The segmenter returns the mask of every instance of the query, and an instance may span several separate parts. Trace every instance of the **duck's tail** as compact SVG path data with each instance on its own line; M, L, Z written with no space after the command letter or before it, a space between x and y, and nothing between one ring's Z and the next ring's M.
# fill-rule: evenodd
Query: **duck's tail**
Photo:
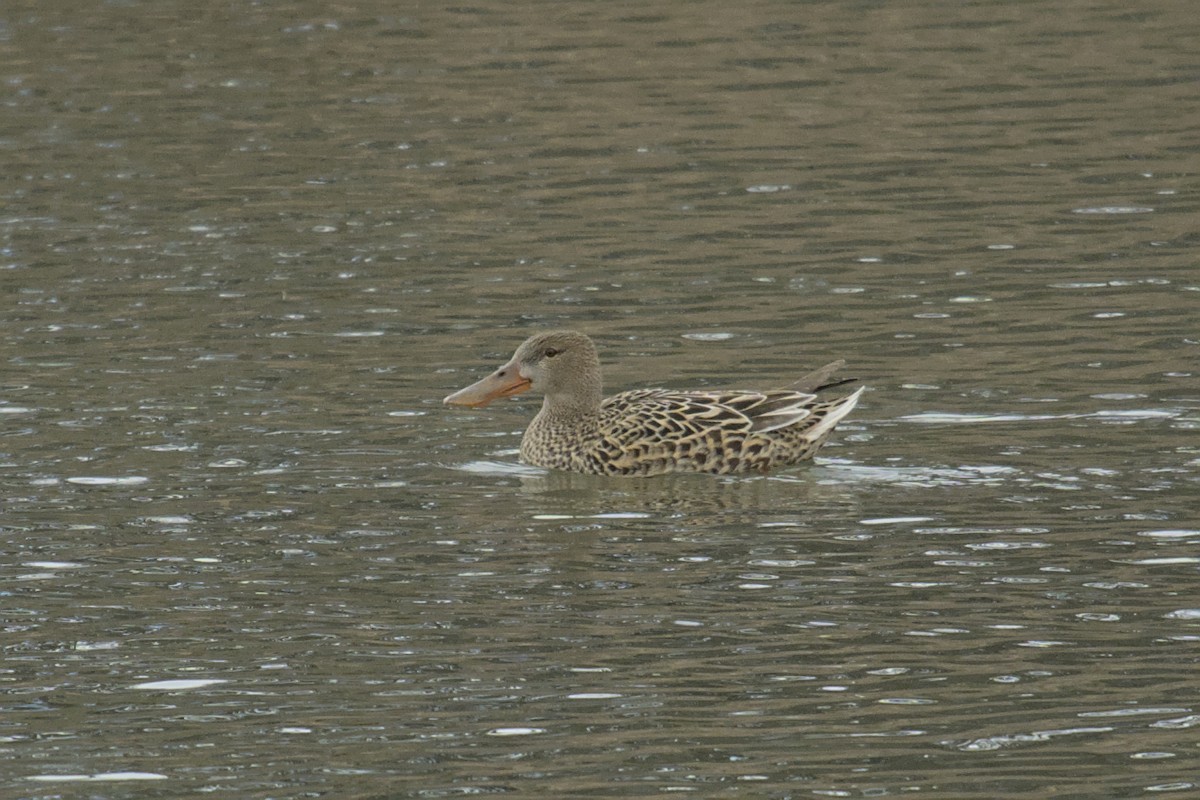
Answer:
M805 437L813 441L820 441L825 437L829 435L839 422L853 411L866 387L861 387L851 394L823 405L814 410L815 415L820 417L814 424L805 431ZM829 386L839 385L848 381L843 381Z

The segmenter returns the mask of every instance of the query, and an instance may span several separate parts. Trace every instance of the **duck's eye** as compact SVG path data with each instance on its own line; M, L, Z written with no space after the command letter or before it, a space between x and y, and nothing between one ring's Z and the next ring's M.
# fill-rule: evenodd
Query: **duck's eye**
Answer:
M558 355L561 351L557 349L553 348L548 348L545 352L545 358L552 358Z

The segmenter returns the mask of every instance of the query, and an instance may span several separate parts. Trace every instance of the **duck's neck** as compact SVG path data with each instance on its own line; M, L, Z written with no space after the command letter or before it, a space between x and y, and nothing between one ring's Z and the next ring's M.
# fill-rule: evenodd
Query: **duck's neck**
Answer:
M593 418L599 413L602 397L600 385L598 381L593 385L576 385L570 393L546 394L539 416L545 421L558 425L571 425Z

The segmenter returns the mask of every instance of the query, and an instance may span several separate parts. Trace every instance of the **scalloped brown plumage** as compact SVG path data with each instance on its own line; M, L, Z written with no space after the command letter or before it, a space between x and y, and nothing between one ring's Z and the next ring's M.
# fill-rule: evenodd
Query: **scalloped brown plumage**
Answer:
M552 331L531 336L516 351L512 359L489 376L445 398L445 404L481 407L496 399L532 390L544 394L543 406L525 432L521 446L521 459L532 465L591 474L645 476L677 471L716 473L765 472L774 467L792 465L812 457L841 420L854 409L864 389L822 403L816 393L851 381L829 381L829 377L845 363L838 360L801 378L788 388L764 391L682 391L662 389L633 390L602 399L599 358L591 338L575 331Z

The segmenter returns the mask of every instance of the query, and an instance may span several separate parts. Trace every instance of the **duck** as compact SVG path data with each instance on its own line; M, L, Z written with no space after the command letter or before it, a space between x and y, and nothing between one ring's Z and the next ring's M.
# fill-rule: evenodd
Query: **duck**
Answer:
M446 405L481 408L498 399L533 391L542 395L542 406L522 436L519 456L526 464L551 469L607 476L648 476L676 472L724 474L758 472L794 465L812 458L840 422L855 408L865 387L840 397L823 401L817 393L853 382L830 378L846 362L838 360L805 375L786 388L766 391L637 389L603 398L600 362L595 344L588 335L570 329L536 333L521 344L508 362L482 379L443 398Z

